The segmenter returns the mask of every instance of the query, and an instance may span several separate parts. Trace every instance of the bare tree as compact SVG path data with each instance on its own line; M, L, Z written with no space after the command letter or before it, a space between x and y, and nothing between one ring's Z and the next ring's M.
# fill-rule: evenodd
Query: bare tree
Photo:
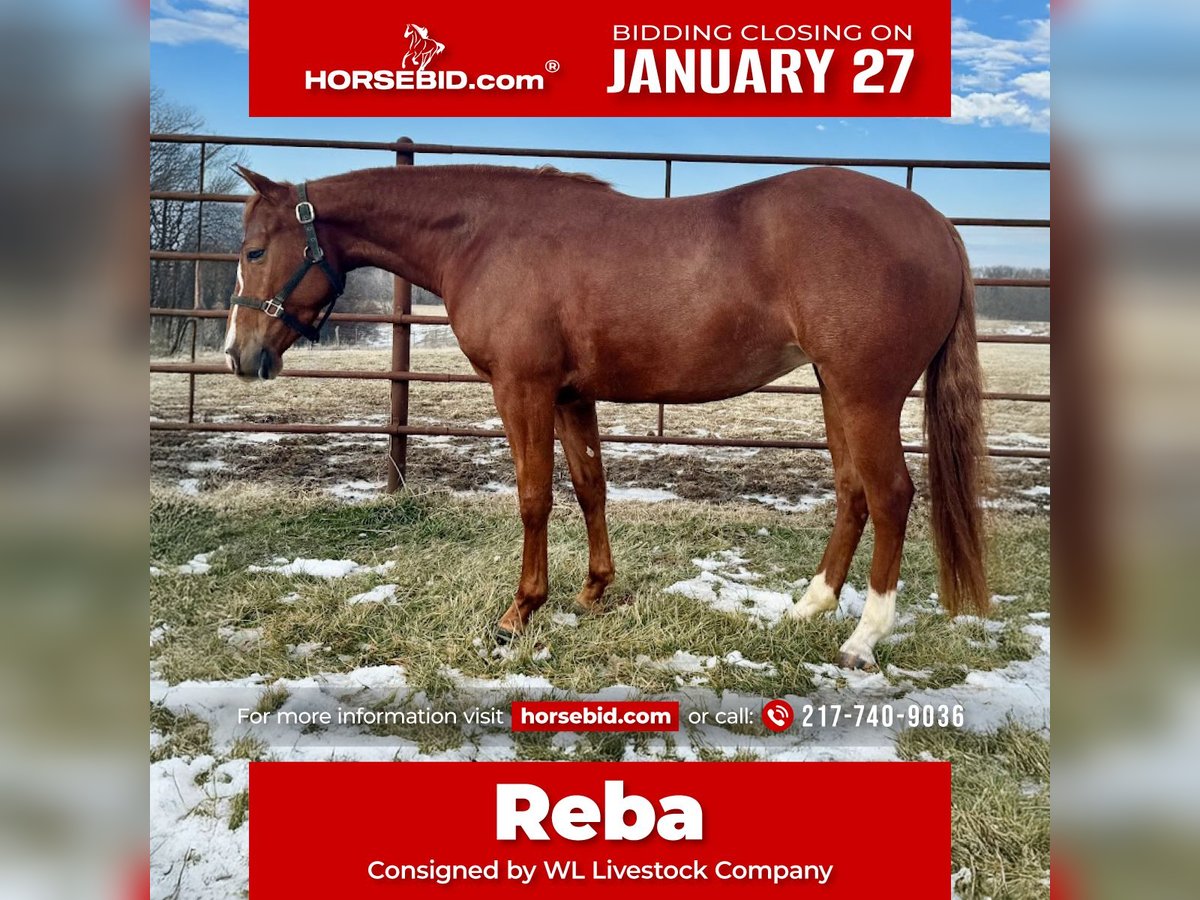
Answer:
M241 234L238 207L221 203L204 203L202 216L199 202L154 199L150 203L150 249L172 251L227 251L236 247ZM242 182L229 168L232 163L244 161L241 151L227 146L160 142L151 145L149 178L151 191L207 191L217 193L235 193ZM193 306L197 265L191 262L170 260L151 263L151 305L178 308ZM168 100L160 89L154 88L150 97L150 133L197 133L203 130L204 120L195 110ZM224 263L204 263L201 304L206 307L225 300L233 281L232 268ZM157 317L151 332L152 343L159 349L174 348L184 327L184 319ZM219 328L201 326L202 344L207 346L219 339ZM204 184L200 184L201 150L204 154Z

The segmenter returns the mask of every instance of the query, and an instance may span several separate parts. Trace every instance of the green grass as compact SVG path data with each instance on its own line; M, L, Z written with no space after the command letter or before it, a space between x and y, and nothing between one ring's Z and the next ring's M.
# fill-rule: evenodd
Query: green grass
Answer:
M951 761L952 803L952 857L954 869L971 868L973 879L957 888L964 900L989 897L1021 900L1048 896L1049 858L1049 743L1042 736L1009 724L993 734L978 734L947 730L909 730L898 741L898 752L905 759L939 759Z
M674 674L657 663L677 650L718 658L736 648L748 659L773 662L776 674L722 665L704 673L712 690L757 694L805 693L813 686L806 664L831 661L855 622L830 618L765 628L663 589L698 574L692 559L736 546L768 589L793 590L787 583L812 574L832 525L831 509L787 515L740 503L717 507L698 504L614 505L609 518L618 576L609 590L610 611L600 616L580 614L578 628L554 623L554 611L579 612L572 602L586 568L586 538L579 511L560 497L550 531L551 598L508 658L492 658L473 642L484 639L510 601L519 570L521 530L513 499L408 494L357 505L277 491L231 488L197 499L156 491L152 498L153 563L169 573L151 579L151 621L170 625L169 637L151 650L158 672L168 680L238 678L254 673L289 678L379 664L403 664L411 685L435 695L451 691L444 669L451 667L468 676L495 678L514 673L544 677L565 691L586 692L619 682L656 694L675 687ZM1021 628L1032 610L1048 608L1047 528L1039 516L993 516L991 554L992 590L1018 599L997 605L994 615L1009 622L999 635L931 612L925 599L936 586L936 565L920 511L915 513L906 546L899 611L916 610L916 624L876 650L881 666L931 670L930 686L952 685L970 670L990 669L1030 655L1033 647ZM387 573L330 580L246 571L275 557L347 558L370 565L395 561ZM346 598L381 583L398 584L396 604L346 604ZM200 552L212 552L209 576L171 575L172 567ZM238 649L218 634L222 627L261 629L261 641ZM869 529L850 576L862 588L869 563ZM304 658L289 653L288 646L315 642L322 649ZM280 599L293 591L300 599L286 605Z

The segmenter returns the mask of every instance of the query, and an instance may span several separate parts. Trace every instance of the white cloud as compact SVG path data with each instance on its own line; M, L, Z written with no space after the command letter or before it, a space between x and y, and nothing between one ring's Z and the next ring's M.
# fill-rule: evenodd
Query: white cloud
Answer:
M166 0L151 0L150 42L173 45L201 42L216 42L241 50L248 50L248 0L180 0L176 3Z
M1041 100L1049 100L1051 95L1050 86L1050 72L1048 71L1030 72L1020 75L1013 79L1013 84L1025 94L1033 98Z
M976 124L984 126L1000 125L1025 127L1035 131L1043 132L1049 130L1049 109L1043 106L1034 106L1021 97L1017 91L996 92L976 92L963 96L953 95L951 117L948 121L954 124Z
M1048 67L1050 59L1050 19L1033 20L1022 23L1026 31L1024 38L997 38L972 30L972 22L957 16L952 22L952 60L961 68L956 79L961 88L995 91L1005 86L1014 73L1024 69Z
M826 126L822 124L817 124L815 127L817 131L824 131L826 130Z
M952 22L952 59L954 64L952 106L951 123L1020 127L1040 132L1049 131L1050 71L1050 19L1029 20L1021 23L1025 34L1019 38L998 38L973 30L971 21L957 16Z

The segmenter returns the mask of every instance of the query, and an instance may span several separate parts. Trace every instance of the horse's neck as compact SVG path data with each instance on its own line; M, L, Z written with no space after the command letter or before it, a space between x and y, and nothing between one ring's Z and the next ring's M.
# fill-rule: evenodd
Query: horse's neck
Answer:
M484 220L503 206L484 178L470 173L456 174L441 166L422 169L375 169L338 176L322 181L329 191L330 219L337 225L343 258L350 268L370 266L384 269L438 294L443 294L446 273L465 249L471 234L477 233Z

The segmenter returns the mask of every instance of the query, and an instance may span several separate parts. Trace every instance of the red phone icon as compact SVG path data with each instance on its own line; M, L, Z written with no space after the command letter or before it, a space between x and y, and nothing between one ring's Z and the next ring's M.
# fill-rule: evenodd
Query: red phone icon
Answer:
M764 705L762 711L762 720L765 727L774 732L782 732L789 728L794 719L794 712L791 706L785 700L773 699Z

